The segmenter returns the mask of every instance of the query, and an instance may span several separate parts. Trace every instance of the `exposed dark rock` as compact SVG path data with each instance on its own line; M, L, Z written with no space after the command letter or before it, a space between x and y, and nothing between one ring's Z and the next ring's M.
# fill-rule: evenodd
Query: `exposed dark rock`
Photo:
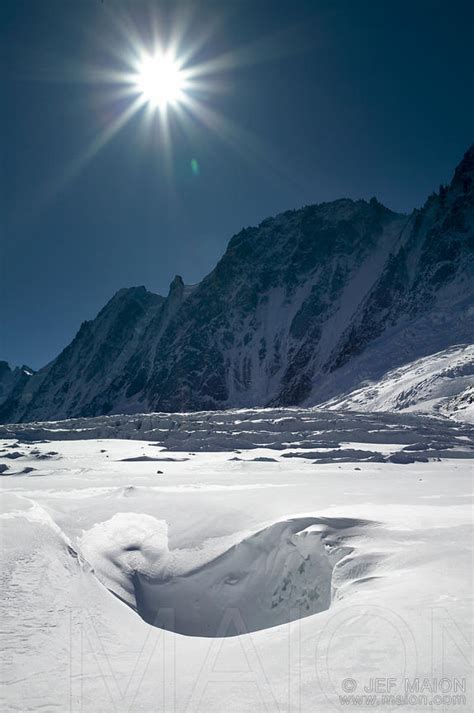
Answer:
M175 276L166 299L139 287L120 290L94 320L83 323L72 343L50 364L35 374L23 366L14 379L6 362L0 362L0 421L8 422L157 411L196 411L245 406L312 405L410 360L470 340L474 332L472 304L474 277L474 148L469 149L450 182L409 217L394 213L373 199L369 202L346 199L304 207L265 220L257 227L245 228L232 238L216 268L196 286L186 286L180 276Z

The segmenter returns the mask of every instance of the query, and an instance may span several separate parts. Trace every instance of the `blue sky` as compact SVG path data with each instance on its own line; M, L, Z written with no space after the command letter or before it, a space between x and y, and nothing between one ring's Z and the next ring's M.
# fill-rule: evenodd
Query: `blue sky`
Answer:
M116 99L107 83L89 81L95 70L121 68L129 50L126 33L117 31L115 20L125 18L145 43L150 41L150 16L154 16L163 42L185 7L175 3L42 0L6 0L0 10L3 61L1 198L2 202L2 334L0 358L39 369L69 343L83 320L92 318L114 293L123 286L142 285L164 295L176 273L188 283L196 282L212 269L234 232L284 210L341 197L368 198L374 195L390 208L407 212L423 203L429 193L448 180L473 137L473 11L470 2L426 0L331 0L273 0L191 3L192 17L182 38L183 51L200 37L207 38L190 62L202 62L228 53L232 61L214 77L214 85L199 89L199 101L221 119L227 131L208 126L203 117L191 117L184 123L170 119L170 152L166 152L161 132L146 130L140 111L88 162L80 163L97 137L126 109L128 99Z

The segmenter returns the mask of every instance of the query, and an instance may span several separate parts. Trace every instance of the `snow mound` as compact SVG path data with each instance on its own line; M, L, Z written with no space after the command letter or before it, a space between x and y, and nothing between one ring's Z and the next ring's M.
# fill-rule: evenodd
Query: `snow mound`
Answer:
M166 576L170 555L168 548L168 529L166 523L146 514L126 513L116 513L111 519L97 524L90 530L84 533L79 544L81 554L91 565L100 580L122 599L128 603L133 603L133 586L131 582L132 575L137 572L158 576ZM131 489L127 488L122 492L125 496L133 494Z
M352 537L367 526L369 522L344 518L336 519L308 517L285 520L238 539L236 543L217 554L215 542L203 550L169 550L167 523L148 515L132 513L117 513L109 520L96 525L83 534L80 544L81 555L90 563L97 578L113 593L131 607L149 624L189 636L220 637L233 636L278 625L329 609L334 592L333 573L354 550L343 543L345 535ZM345 582L348 578L339 574L338 581Z
M321 408L366 412L384 411L417 412L448 416L467 421L474 420L474 345L462 345L445 350L409 363L400 368L389 371L378 381L365 383L359 388L321 404Z

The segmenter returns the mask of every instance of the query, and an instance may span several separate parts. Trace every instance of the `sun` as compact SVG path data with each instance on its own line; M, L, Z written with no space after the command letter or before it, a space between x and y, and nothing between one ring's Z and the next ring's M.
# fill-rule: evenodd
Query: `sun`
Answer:
M280 167L269 161L267 148L257 137L220 112L210 101L213 94L227 93L230 87L227 73L259 61L258 46L254 44L211 56L207 52L208 42L212 35L211 28L192 37L193 12L176 15L166 35L158 31L165 22L158 11L152 11L146 38L127 14L117 14L112 25L114 33L104 39L112 60L99 66L85 65L82 71L85 81L103 88L105 112L99 116L101 128L79 155L67 165L55 184L54 191L72 181L124 127L134 120L137 128L162 150L163 164L170 180L173 174L173 141L187 133L188 139L193 124L208 131L251 163L270 165L276 174L281 174ZM263 43L263 59L280 51L279 39L272 44ZM200 175L200 167L196 158L190 158L189 167L195 177ZM98 109L103 105L99 99Z
M160 109L164 109L169 105L176 105L183 97L185 85L185 79L184 74L176 60L170 57L156 54L143 60L138 68L137 74L135 78L135 84L143 99L152 106Z

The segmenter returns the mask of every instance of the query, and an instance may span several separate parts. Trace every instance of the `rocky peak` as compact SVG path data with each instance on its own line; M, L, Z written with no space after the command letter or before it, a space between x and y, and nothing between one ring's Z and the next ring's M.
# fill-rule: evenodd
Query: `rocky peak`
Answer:
M181 300L184 294L185 286L182 278L180 275L176 275L170 284L168 296L168 300Z
M409 217L392 212L378 201L343 199L287 211L240 232L232 239L215 269L197 285L186 286L179 274L173 279L166 299L137 286L119 291L93 321L86 323L69 346L54 361L31 378L24 373L19 384L0 408L0 420L27 420L110 413L193 410L250 406L314 404L352 386L357 379L374 377L378 369L395 368L405 361L470 340L472 336L472 271L474 147L470 148L457 168L451 185L434 195L424 208Z

